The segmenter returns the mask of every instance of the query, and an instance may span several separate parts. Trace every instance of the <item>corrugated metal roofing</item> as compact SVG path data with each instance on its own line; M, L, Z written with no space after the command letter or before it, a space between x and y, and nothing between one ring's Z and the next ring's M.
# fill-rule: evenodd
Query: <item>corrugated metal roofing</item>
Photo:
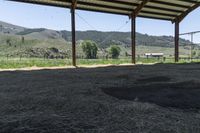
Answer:
M21 2L38 4L54 6L60 7L71 8L74 2L76 3L76 9L83 10L100 12L116 14L131 16L135 16L147 18L166 20L173 21L171 22L179 21L179 22L189 13L195 9L200 6L200 0L11 0L9 1L14 1Z

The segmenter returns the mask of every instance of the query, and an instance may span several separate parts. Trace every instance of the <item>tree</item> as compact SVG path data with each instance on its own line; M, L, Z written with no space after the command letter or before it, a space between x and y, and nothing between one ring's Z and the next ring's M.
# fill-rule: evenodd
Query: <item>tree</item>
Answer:
M82 45L82 49L85 54L86 58L91 59L96 59L97 55L98 48L95 42L88 40L87 40L83 42L82 43L81 47Z
M9 38L6 39L6 44L10 46L11 46L11 39Z
M24 36L22 36L21 39L21 40L24 45L25 40Z
M197 53L194 49L192 52L192 57L195 57Z
M121 50L119 46L115 45L111 45L109 49L109 53L113 59L117 59L119 57Z
M0 31L3 31L3 27L4 26L0 25Z

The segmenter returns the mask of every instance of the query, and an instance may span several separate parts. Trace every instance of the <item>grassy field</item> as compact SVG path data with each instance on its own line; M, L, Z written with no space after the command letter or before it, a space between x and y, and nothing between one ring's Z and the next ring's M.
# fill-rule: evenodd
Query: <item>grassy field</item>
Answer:
M8 58L4 57L6 58L0 58L0 69L7 69L18 68L37 67L54 67L71 66L72 64L72 60L70 59L52 59L34 58ZM131 63L131 59L129 58L125 58L127 59L77 59L77 65L104 65L111 64L115 65L124 64L129 64ZM137 64L157 63L174 63L174 59L172 58L166 58L165 60L162 58L159 59L155 58L148 58L150 59L144 58L137 58ZM190 63L191 61L192 60L186 59L180 59L179 63ZM193 59L192 62L200 62L200 59Z
M0 62L0 68L3 69L17 68L34 67L34 66L37 67L45 67L62 66L71 65L71 61L69 60L64 60L60 59L54 60L45 59L47 60L35 58L29 59L31 58L23 58L21 59L17 58L13 58L11 59L7 59L9 60L3 59L1 59Z
M67 66L71 66L72 62L70 58L72 53L71 52L71 46L70 42L67 42L63 39L53 39L41 40L26 38L24 43L22 43L21 36L16 37L16 36L1 35L0 42L0 69L20 68L29 67L52 67ZM165 47L142 45L137 44L136 48L137 52L136 53L138 58L137 61L138 64L147 63L173 63L175 59L171 58L174 54L174 47ZM120 55L120 59L100 59L105 57L106 54L105 49L99 48L97 55L98 59L77 59L77 65L90 65L121 64L126 64L131 63L131 58L129 55L127 58L127 54L130 55L131 53L131 48L120 45L121 51ZM149 59L142 57L146 53L163 53L167 58L166 60L153 58ZM180 55L187 57L190 55L190 46L180 46ZM78 57L83 58L85 57L79 42L76 47L76 52ZM43 59L47 53L51 57L53 58L61 57L66 59ZM180 63L185 63L190 62L189 60L180 60ZM199 50L195 49L197 55L199 55ZM19 56L23 57L20 60ZM60 52L56 52L57 49ZM195 61L200 61L199 59Z

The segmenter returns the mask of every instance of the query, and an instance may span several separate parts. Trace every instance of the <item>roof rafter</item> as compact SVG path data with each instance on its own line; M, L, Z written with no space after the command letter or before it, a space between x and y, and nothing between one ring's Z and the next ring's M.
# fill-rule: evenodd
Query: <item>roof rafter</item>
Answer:
M142 9L149 1L150 0L143 0L139 6L134 10L134 15L137 16Z
M200 6L200 2L191 7L187 9L188 10L182 13L182 14L177 17L176 18L173 22L172 20L173 23L177 21L180 23L188 14Z
M185 8L189 8L190 6L178 4L173 3L165 1L165 2L163 1L159 1L151 0L151 3L161 4L171 6Z
M175 9L170 9L157 6L148 5L144 5L145 8L154 9L162 10L166 11L177 12L181 13L183 11ZM140 4L136 3L122 1L118 0L114 0L113 2L112 0L112 3L116 3L121 4L138 7ZM99 0L97 1L102 1L108 3L106 2L111 2L107 0ZM180 0L183 1L189 1L187 0Z
M74 10L75 10L75 9L77 6L77 0L72 0L71 4L72 2L71 7L71 9Z
M54 6L72 9L76 9L80 10L91 11L114 14L123 15L125 15L131 17L136 16L134 17L139 17L150 18L155 19L168 20L173 22L178 21L180 22L185 17L192 11L198 7L200 6L200 0L111 0L59 0L8 0L6 1L11 1L28 3L45 5L50 6Z
M145 0L143 1L134 9L133 10L132 14L128 17L132 18L130 17L134 18L137 17L139 13L145 5L149 0ZM148 11L148 13L149 13L149 12Z

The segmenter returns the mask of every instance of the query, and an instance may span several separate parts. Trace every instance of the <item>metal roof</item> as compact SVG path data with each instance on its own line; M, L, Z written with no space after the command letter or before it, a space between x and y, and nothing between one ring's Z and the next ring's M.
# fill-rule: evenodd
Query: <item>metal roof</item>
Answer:
M117 14L131 16L129 17L134 16L148 18L165 20L172 21L172 22L179 21L179 22L192 11L198 7L200 6L200 0L8 0L11 1L22 2L29 3L46 5L59 7L70 8L71 8L74 4L76 9L89 11L93 11L107 13Z

